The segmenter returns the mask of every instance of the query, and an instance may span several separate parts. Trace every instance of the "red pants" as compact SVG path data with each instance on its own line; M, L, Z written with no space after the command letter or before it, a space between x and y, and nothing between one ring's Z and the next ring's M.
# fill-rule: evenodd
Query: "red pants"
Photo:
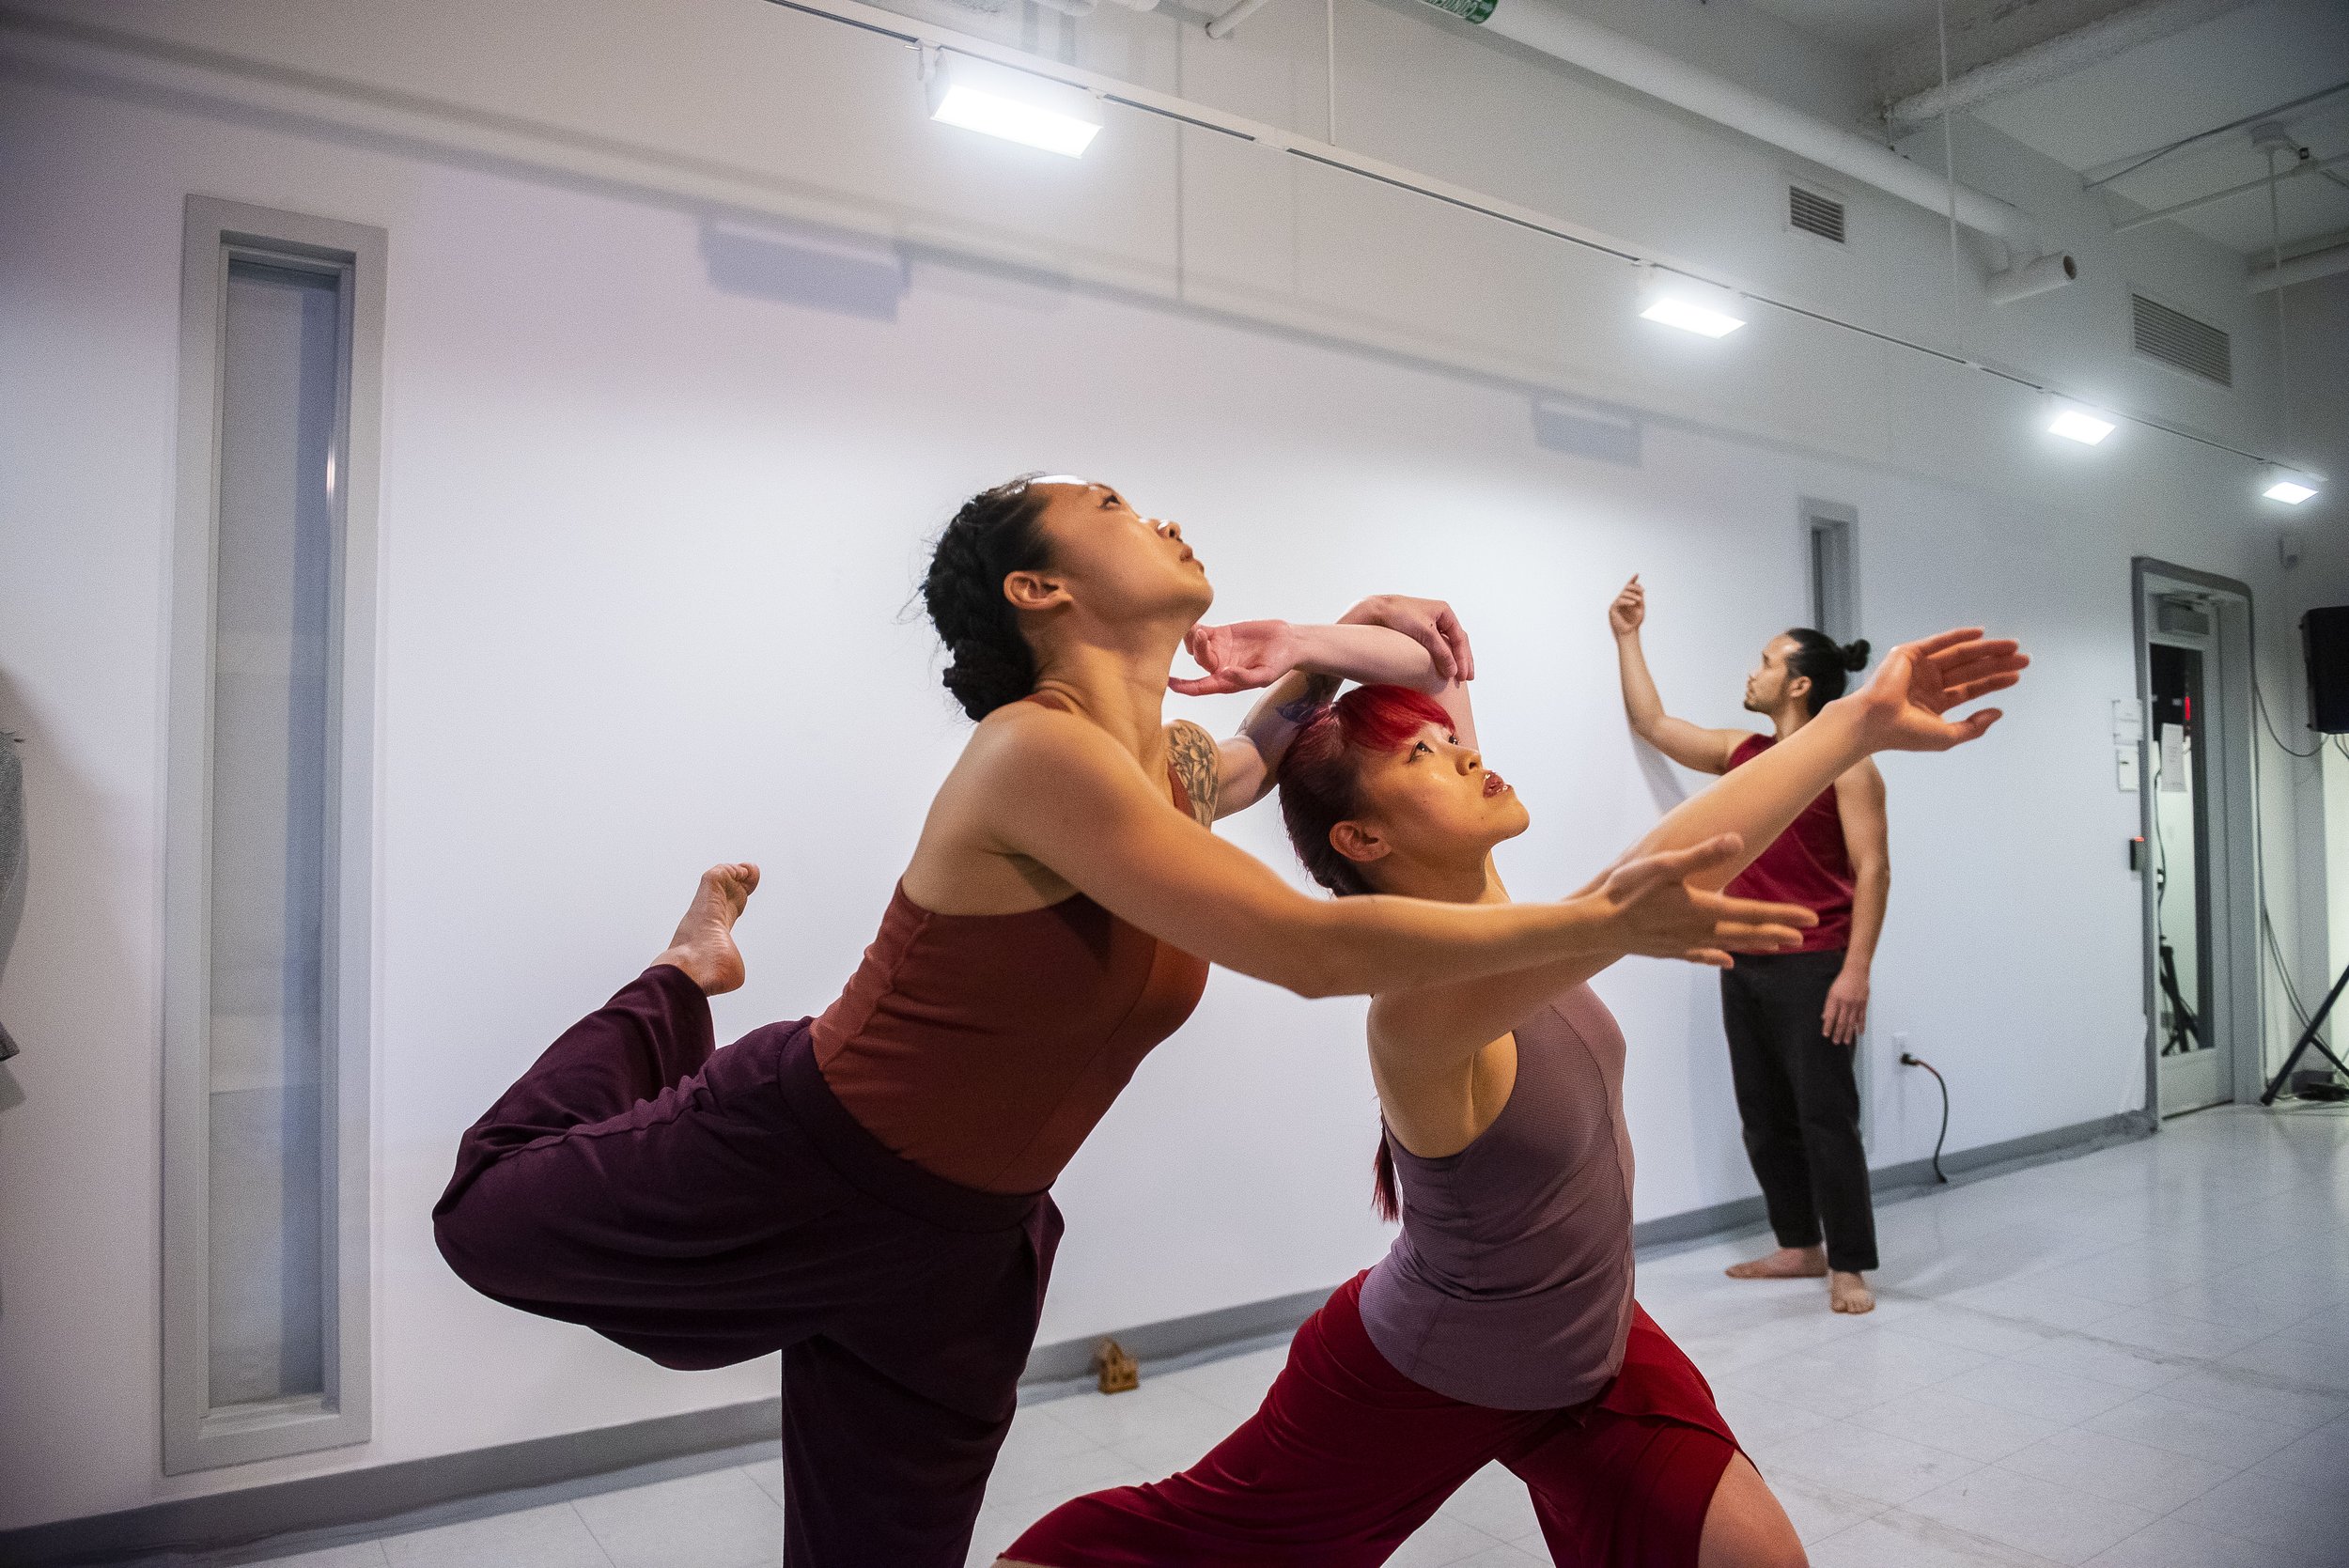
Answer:
M1705 1511L1736 1446L1700 1373L1642 1311L1636 1311L1622 1373L1598 1399L1569 1410L1509 1411L1467 1405L1423 1388L1394 1370L1369 1340L1357 1309L1361 1276L1341 1287L1296 1334L1287 1362L1256 1414L1190 1468L1156 1484L1113 1489L1073 1499L1041 1519L1003 1554L1014 1560L1057 1568L1220 1568L1275 1563L1287 1568L1362 1568L1383 1562L1455 1490L1496 1459L1527 1483L1553 1560L1579 1568L1688 1568L1695 1563Z

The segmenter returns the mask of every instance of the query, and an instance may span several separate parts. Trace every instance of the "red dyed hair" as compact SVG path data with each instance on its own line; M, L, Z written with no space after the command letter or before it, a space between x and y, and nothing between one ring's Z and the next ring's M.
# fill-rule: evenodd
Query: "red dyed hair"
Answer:
M1403 751L1423 726L1431 723L1449 731L1454 722L1439 703L1425 693L1396 685L1360 686L1314 715L1292 740L1281 766L1279 790L1282 814L1293 847L1316 882L1340 897L1374 892L1357 865L1337 851L1329 840L1332 827L1359 812L1360 756Z
M1359 865L1339 852L1329 838L1333 826L1358 813L1361 756L1403 751L1423 727L1431 723L1450 731L1453 718L1432 696L1411 689L1390 685L1357 687L1310 719L1294 738L1281 766L1279 790L1282 814L1292 846L1315 881L1340 897L1373 893ZM1392 1156L1383 1134L1375 1159L1374 1207L1391 1223L1400 1218L1400 1203Z

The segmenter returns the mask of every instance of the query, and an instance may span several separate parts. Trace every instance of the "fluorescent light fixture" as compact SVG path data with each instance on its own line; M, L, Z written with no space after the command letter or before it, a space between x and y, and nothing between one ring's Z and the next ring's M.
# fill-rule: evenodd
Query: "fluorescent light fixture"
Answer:
M1640 289L1640 317L1716 339L1740 329L1747 321L1738 312L1740 300L1731 290L1681 274L1647 267Z
M2263 497L2289 505L2297 505L2320 494L2322 476L2276 465L2268 465L2264 474Z
M2114 421L2080 405L2061 399L2051 400L2049 420L2046 427L2049 432L2089 445L2098 444L2112 433L2117 427Z
M1070 157L1081 156L1103 126L1097 101L1083 89L972 56L941 53L926 84L932 119Z

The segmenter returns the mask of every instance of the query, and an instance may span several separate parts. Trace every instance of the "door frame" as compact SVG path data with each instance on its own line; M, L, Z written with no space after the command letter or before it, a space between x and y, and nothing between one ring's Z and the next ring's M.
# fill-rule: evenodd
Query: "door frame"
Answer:
M2202 846L2211 911L2208 934L2211 994L2201 999L2204 1017L2226 1044L2231 1101L2248 1104L2260 1094L2264 1038L2258 941L2258 824L2253 782L2252 660L2254 650L2252 594L2244 582L2147 557L2135 557L2131 568L2133 646L2140 717L2138 768L2141 842L2150 846L2155 831L2153 792L2149 603L2158 595L2182 592L2208 599L2215 626L2202 687L2211 716L2204 736L2203 771L2213 798L2205 807L2210 830ZM2162 1115L2158 1029L2158 925L2150 859L2139 871L2146 1112L2156 1126Z

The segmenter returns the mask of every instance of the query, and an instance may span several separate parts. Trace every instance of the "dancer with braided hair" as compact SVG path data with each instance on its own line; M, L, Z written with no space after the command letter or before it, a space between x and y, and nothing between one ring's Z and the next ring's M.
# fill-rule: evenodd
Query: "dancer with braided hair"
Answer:
M1886 786L1875 764L1863 759L1823 789L1783 832L1766 845L1729 891L1799 903L1818 917L1796 952L1759 956L1720 977L1722 1018L1743 1139L1778 1247L1726 1269L1734 1279L1828 1278L1831 1312L1864 1314L1875 1306L1865 1277L1878 1263L1855 1058L1867 1013L1871 966L1886 915L1890 880ZM1797 627L1770 640L1745 683L1744 708L1769 721L1772 734L1703 727L1666 712L1641 647L1647 593L1635 575L1610 606L1626 711L1635 733L1683 767L1718 775L1744 767L1817 719L1868 660L1867 641L1840 644L1817 629Z
M1283 749L1336 677L1384 681L1411 667L1472 675L1468 641L1439 603L1370 600L1335 627L1193 630L1213 592L1178 526L1145 519L1105 484L1031 476L974 496L939 538L924 598L952 659L944 680L977 727L941 786L863 965L821 1017L767 1026L716 1050L707 999L742 983L731 929L758 878L749 864L712 868L666 951L601 1009L572 1026L467 1134L434 1220L441 1251L462 1279L501 1302L587 1327L669 1367L703 1369L782 1351L786 1561L793 1568L959 1565L993 1458L1007 1430L1062 1223L1047 1189L1147 1053L1189 1016L1212 961L1313 997L1499 973L1602 953L1684 956L1792 947L1807 916L1716 891L1734 846L1701 846L1630 862L1579 897L1550 904L1480 907L1413 898L1310 899L1206 826L1266 794ZM1278 678L1236 737L1221 742L1159 714L1174 653L1188 641L1209 673L1181 689L1229 691Z
M1632 1153L1621 1102L1626 1042L1587 982L1611 960L1585 955L1521 971L1434 983L1382 982L1369 1010L1369 1054L1385 1126L1376 1171L1378 1206L1404 1226L1388 1258L1341 1287L1300 1329L1259 1411L1192 1467L1160 1483L1101 1491L1061 1505L1007 1548L997 1568L1375 1568L1487 1462L1501 1462L1527 1483L1552 1560L1580 1568L1801 1568L1805 1554L1790 1521L1729 1430L1696 1368L1633 1299ZM1418 682L1352 691L1294 738L1279 783L1283 815L1299 857L1341 905L1398 893L1487 908L1509 908L1491 851L1531 825L1515 789L1485 766L1465 686L1423 666ZM1894 650L1867 689L1669 814L1630 853L1673 852L1720 842L1766 846L1833 780L1877 750L1942 751L1979 737L1999 716L1994 708L1950 720L1948 709L2015 684L2026 662L2014 644L1963 629ZM1740 847L1699 878L1722 883L1754 858Z

